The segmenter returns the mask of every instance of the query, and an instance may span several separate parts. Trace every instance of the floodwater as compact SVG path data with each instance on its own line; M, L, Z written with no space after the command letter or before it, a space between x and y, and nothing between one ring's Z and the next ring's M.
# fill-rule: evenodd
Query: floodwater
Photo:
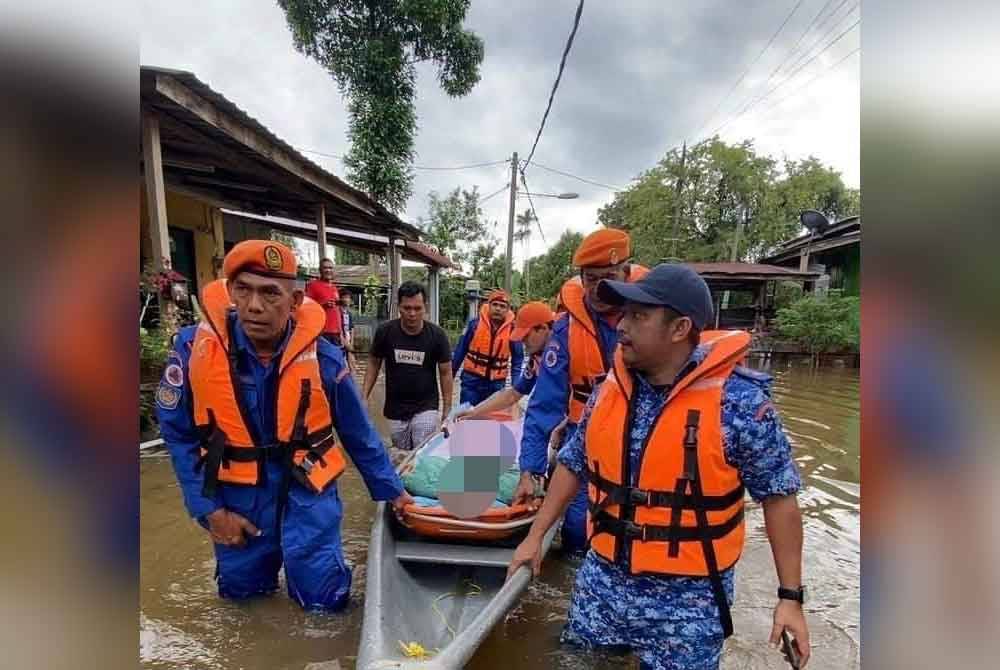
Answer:
M349 468L340 485L345 507L343 536L346 558L355 565L351 604L340 614L304 613L282 592L246 603L225 602L216 596L212 550L207 534L188 518L167 456L145 456L141 462L141 530L140 665L150 669L334 670L354 668L363 610L366 552L374 507L357 472ZM775 398L806 485L799 498L805 521L804 576L810 592L806 609L813 645L813 670L860 668L859 585L860 539L859 371L826 367L815 372L804 366L780 364L769 371L775 376ZM531 585L521 603L485 641L468 667L477 670L504 670L529 664L545 668L622 668L621 658L597 658L559 646L558 638L569 604L575 563L554 551L544 563L542 577ZM780 654L767 646L776 579L760 506L749 504L747 543L737 570L737 599L734 611L736 634L727 641L722 664L725 670L788 668ZM372 416L379 417L382 401L378 387L371 401ZM375 421L384 435L385 422Z

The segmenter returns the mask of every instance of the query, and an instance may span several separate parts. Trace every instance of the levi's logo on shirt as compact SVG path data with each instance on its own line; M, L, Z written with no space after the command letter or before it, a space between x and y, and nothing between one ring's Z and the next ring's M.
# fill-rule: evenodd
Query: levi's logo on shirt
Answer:
M404 350L400 349L394 349L395 359L396 363L405 364L422 365L424 361L425 352L421 351Z

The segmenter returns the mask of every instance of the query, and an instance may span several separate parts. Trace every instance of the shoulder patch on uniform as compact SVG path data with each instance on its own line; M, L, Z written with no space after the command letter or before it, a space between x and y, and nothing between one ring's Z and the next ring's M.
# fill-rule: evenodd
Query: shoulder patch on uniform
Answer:
M178 387L183 386L184 378L183 370L180 364L173 362L166 366L163 377L164 381L173 386Z
M546 350L544 355L543 360L545 366L550 368L555 367L558 361L556 349L555 347L551 347Z
M734 367L733 373L752 381L761 382L769 382L773 379L771 375L767 373L749 368L741 365Z
M181 396L181 392L177 389L170 386L162 382L158 388L156 395L156 401L157 405L166 410L173 410L178 406Z

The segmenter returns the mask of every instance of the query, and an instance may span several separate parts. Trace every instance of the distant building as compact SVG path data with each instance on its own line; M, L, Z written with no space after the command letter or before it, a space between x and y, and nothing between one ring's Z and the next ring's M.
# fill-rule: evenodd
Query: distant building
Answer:
M841 290L844 295L855 296L860 294L861 216L853 216L842 219L820 234L806 234L783 244L771 255L761 261L763 263L806 271L812 271L829 277L829 288Z
M772 322L776 315L775 299L778 285L783 282L794 282L806 285L816 281L819 276L816 272L804 271L773 265L730 262L709 262L705 263L686 263L705 280L711 290L716 320L712 327L724 329L739 329L762 333L770 331Z

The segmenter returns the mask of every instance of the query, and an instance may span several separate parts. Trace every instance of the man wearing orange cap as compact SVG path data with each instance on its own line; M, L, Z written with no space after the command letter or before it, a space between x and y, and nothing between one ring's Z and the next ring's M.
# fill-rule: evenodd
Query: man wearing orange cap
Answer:
M485 416L493 412L506 410L511 407L523 397L531 394L537 378L540 365L541 352L550 335L552 324L557 316L545 302L536 301L525 304L518 310L510 337L510 341L522 343L525 351L530 357L520 374L509 388L505 388L493 394L485 401L470 409L456 415L456 420Z
M179 331L156 396L161 433L170 453L188 512L211 534L217 563L216 576L220 597L240 599L272 592L278 589L278 572L283 564L289 595L305 608L340 609L348 602L352 573L341 552L340 525L342 509L335 482L347 465L333 430L354 461L374 499L392 501L397 510L412 500L406 493L370 420L338 347L321 337L327 318L322 308L295 287L297 263L291 250L275 241L250 240L237 244L223 260L224 279L205 285L202 294L203 323Z
M567 440L574 434L591 391L602 381L609 370L617 340L616 326L620 316L620 307L606 303L597 295L596 288L601 280L634 281L646 274L647 269L630 263L630 238L626 232L615 229L601 229L587 236L573 255L573 263L579 270L579 275L566 281L560 291L559 302L566 310L555 322L550 339L544 350L535 390L530 399L525 418L519 460L521 479L515 492L513 504L530 501L548 470L548 448L551 434L566 419L562 440ZM570 550L581 549L586 545L585 521L587 505L586 487L582 485L566 512L562 530L562 545Z
M489 294L487 304L482 307L478 316L471 319L464 333L455 348L452 359L452 373L454 377L461 373L461 389L460 402L476 405L503 388L509 373L520 370L523 359L523 348L519 342L512 342L510 337L513 324L509 296L503 290L494 290Z

